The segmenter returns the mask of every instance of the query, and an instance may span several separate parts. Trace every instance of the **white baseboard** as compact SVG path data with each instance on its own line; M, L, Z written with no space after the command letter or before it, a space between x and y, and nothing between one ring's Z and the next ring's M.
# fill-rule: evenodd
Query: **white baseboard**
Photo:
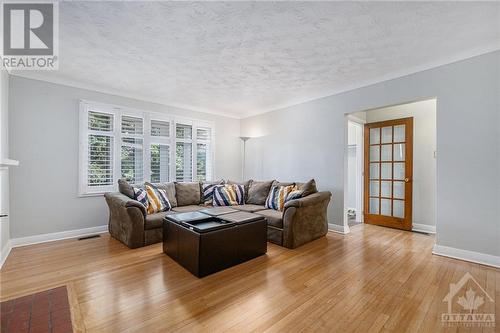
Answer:
M329 231L342 234L347 234L351 231L350 230L348 226L340 225L329 223L328 226Z
M471 251L450 247L435 244L432 253L438 255L462 260L481 264L498 268L500 268L500 257L492 255Z
M436 227L434 226L422 224L414 223L412 225L412 231L422 232L431 234L435 234L436 232Z
M12 245L11 240L8 240L6 245L5 245L3 249L0 249L0 269L2 267L11 251L12 247Z
M108 232L108 228L107 224L102 226L92 227L88 228L73 230L51 233L18 238L11 239L12 247L17 247L35 244L48 242L66 239L86 236L94 234L103 233Z

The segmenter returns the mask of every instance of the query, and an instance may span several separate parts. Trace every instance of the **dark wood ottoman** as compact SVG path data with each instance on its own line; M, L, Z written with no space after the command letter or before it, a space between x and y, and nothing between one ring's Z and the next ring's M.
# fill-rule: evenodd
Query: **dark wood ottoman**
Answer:
M199 212L173 214L166 216L163 223L163 251L170 257L197 277L202 277L230 267L264 254L267 252L267 221L263 216L245 212L229 213L215 217Z

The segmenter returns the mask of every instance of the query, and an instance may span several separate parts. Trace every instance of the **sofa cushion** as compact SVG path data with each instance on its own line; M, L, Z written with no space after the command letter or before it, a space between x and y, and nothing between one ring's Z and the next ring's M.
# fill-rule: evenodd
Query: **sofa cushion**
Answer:
M250 184L253 181L251 180L246 181L242 182L239 182L228 180L224 183L229 184L244 185L245 197L244 196L245 202L246 202L248 195L248 191Z
M123 194L132 199L135 199L135 194L133 186L128 183L125 179L120 179L119 178L118 183L119 192Z
M243 185L235 184L227 184L223 185L216 185L214 190L213 197L213 206L231 206L240 205L244 204L245 192Z
M171 211L166 211L168 212L159 212L154 214L150 214L146 216L145 221L145 227L144 225L145 230L149 230L157 228L161 228L163 223L163 218L168 215L175 213Z
M262 210L254 213L266 217L268 225L279 228L283 228L283 212L271 209L265 209L267 210Z
M251 212L251 213L267 209L263 206L265 205L243 204L245 205L233 206L232 208L242 211Z
M177 201L177 205L180 206L197 205L201 202L201 197L200 184L197 182L175 182L175 188Z
M152 184L154 185L160 189L162 189L166 192L167 196L168 199L172 207L176 207L178 204L177 205L176 190L175 183L173 182L167 182L163 183L156 183Z
M216 185L220 185L223 184L223 180L219 180L221 181L205 182L201 183L201 204L203 204L207 206L209 206L213 204L213 195Z
M247 197L246 202L248 204L260 205L264 205L267 197L269 193L273 181L251 181L249 185Z
M172 208L167 196L166 191L157 187L150 183L146 183L145 188L147 193L148 201L147 213L152 214L160 212L168 211Z
M189 205L185 206L179 206L172 209L175 212L190 212L197 211L203 209L207 208L206 207L198 205Z
M304 197L318 192L315 180L313 179L310 180L304 183L296 183L298 190L303 191L303 195L302 196Z
M276 210L282 211L287 200L288 194L297 189L295 185L289 185L287 186L272 186L271 191L270 191L265 203L265 207Z

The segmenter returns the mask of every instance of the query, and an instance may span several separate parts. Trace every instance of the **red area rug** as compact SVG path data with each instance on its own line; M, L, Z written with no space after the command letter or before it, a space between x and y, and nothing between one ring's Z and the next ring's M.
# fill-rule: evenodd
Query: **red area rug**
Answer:
M0 319L1 328L1 332L6 333L73 333L71 318L70 307L68 299L67 288L64 286L0 303L1 321Z

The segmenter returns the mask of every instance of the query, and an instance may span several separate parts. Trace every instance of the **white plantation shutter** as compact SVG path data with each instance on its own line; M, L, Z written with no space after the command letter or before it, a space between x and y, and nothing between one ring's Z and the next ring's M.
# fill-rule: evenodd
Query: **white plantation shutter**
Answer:
M143 176L144 172L143 163L143 139L131 138L122 138L121 151L121 174L122 178L126 179L130 183L135 184L139 184L144 181Z
M151 122L151 136L158 137L170 137L170 122L167 121L153 120Z
M202 181L211 180L212 176L211 169L212 171L211 146L211 128L197 128L197 134L196 138L197 146L197 157L196 161L197 175L197 180Z
M151 156L150 166L151 168L151 182L156 183L165 182L169 182L170 157L170 149L169 145L161 144L151 144L150 152Z
M141 184L144 180L144 167L143 142L144 144L143 135L143 119L141 118L123 115L121 119L121 131L122 135L121 144L121 177L125 179L130 183L135 184Z
M92 187L105 186L113 184L113 137L102 135L97 135L89 134L88 139L89 144L88 151L88 171L87 186Z
M212 180L213 158L213 124L206 122L183 118L170 119L168 116L99 103L80 101L80 154L79 191L80 195L95 195L118 190L117 182L119 178L124 178L132 184L141 184L147 181L157 183L175 181Z
M87 125L88 130L87 140L88 144L87 151L87 174L86 185L90 188L99 188L111 185L113 184L113 150L114 145L113 134L113 128L114 116L111 114L92 111L88 111Z
M121 129L121 133L125 135L142 135L143 133L143 120L144 119L135 117L127 116L122 116Z
M192 135L192 125L183 124L177 123L176 126L176 180L188 182L193 180L193 173L192 166L193 162Z

